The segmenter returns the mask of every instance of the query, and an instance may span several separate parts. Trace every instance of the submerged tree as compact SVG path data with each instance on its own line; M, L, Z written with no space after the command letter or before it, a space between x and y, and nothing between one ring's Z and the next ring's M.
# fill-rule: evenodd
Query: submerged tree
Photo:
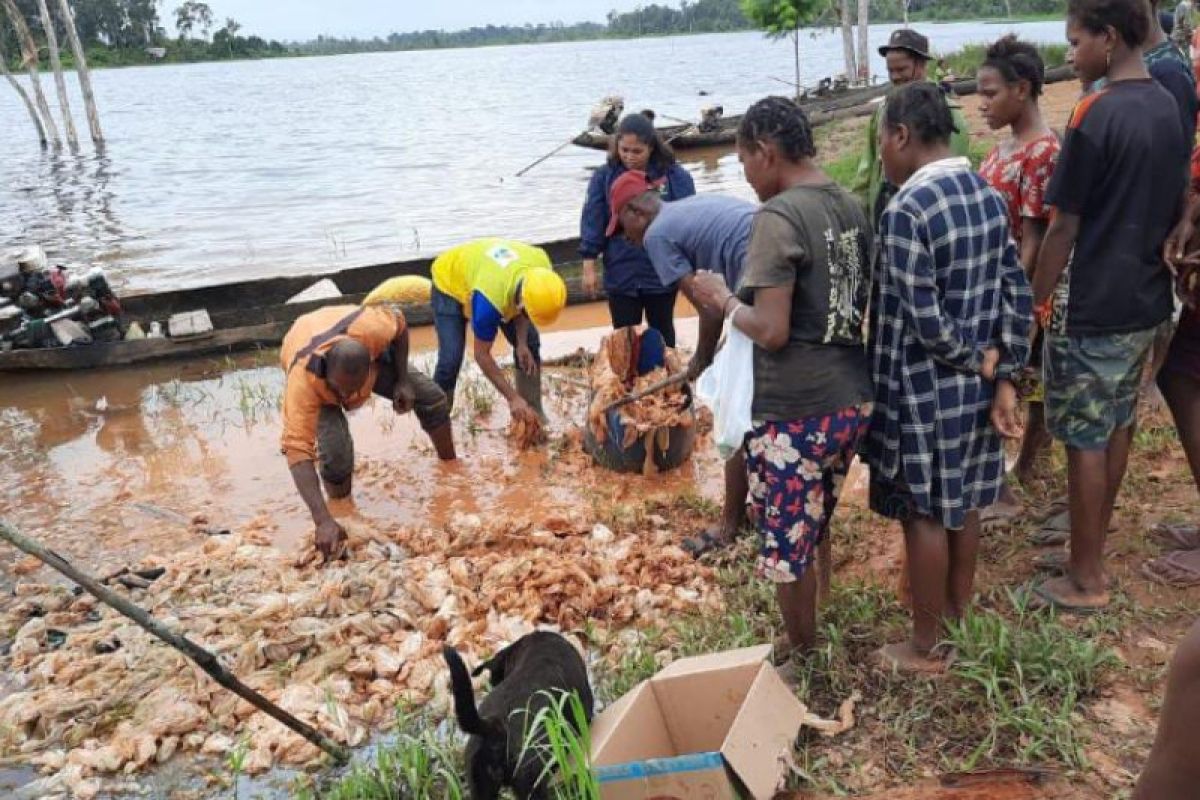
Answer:
M58 0L62 19L73 52L78 80L79 80L87 114L91 136L96 147L102 146L104 142L83 45L80 39L73 12L67 0Z
M27 23L13 0L0 0L3 9L17 37L21 50L21 62L29 75L34 102L41 117L50 143L57 147L61 147L61 139L48 103L42 90L38 68L38 49Z
M4 37L0 35L0 71L21 99L27 110L38 134L40 143L43 148L48 145L48 141L45 128L32 101L24 88L12 74L8 67L8 54L4 46Z
M47 4L47 0L38 0L38 6L46 39L50 62L55 82L60 108L64 121L64 128L68 144L72 150L77 150L79 142L74 122L63 72L55 24Z
M765 32L769 38L792 38L794 53L796 93L799 97L801 90L800 45L800 33L802 25L811 20L823 4L823 0L741 0L741 7L746 17Z

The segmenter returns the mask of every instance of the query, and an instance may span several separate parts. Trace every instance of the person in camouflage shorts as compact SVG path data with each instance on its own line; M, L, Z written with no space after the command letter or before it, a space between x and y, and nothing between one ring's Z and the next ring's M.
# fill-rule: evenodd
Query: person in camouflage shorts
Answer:
M1047 425L1052 434L1069 447L1084 450L1103 449L1113 432L1128 427L1134 423L1141 380L1158 328L1122 334L1090 336L1051 335L1047 337L1045 351Z

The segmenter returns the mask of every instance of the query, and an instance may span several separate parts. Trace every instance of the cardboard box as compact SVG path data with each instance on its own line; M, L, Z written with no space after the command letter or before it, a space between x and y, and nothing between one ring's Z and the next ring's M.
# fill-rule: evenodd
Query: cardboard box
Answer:
M631 691L597 717L592 726L592 763L600 782L602 800L736 800L743 797L771 800L784 778L790 752L806 714L805 707L779 677L769 660L770 645L677 661Z

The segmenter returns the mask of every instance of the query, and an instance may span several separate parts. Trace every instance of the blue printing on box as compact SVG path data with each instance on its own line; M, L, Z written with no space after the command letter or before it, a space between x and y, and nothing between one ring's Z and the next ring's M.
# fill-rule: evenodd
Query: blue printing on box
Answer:
M713 752L658 759L653 759L616 765L599 767L594 770L601 784L637 779L642 779L654 776L706 770L723 767L724 762L720 752Z

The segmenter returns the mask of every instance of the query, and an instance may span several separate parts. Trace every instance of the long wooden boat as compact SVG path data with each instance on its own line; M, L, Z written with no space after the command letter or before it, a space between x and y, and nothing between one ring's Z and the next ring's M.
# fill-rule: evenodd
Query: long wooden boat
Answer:
M885 83L876 86L853 89L830 98L808 100L801 104L815 127L842 119L869 114L875 100L885 96L891 85ZM736 142L736 132L743 115L735 115L721 119L718 131L700 132L696 125L678 124L656 128L660 136L676 150L682 150L729 146ZM610 147L612 136L598 131L580 133L572 142L578 146L605 151ZM1046 70L1045 82L1050 84L1075 78L1074 68L1068 65ZM977 82L973 79L951 83L951 92L957 96L967 96L978 92Z
M355 304L387 278L403 275L430 276L431 257L326 272L260 279L172 291L126 295L121 297L126 319L140 321L147 329L150 321L165 321L174 314L205 309L214 325L210 333L185 339L160 338L112 342L57 348L19 349L0 351L0 373L29 371L76 370L133 365L150 361L225 354L241 350L278 346L296 318L319 307L337 303ZM578 239L565 239L541 245L568 282L568 304L592 302L595 298L583 292L578 274ZM342 298L290 304L286 301L324 278L332 280L343 294ZM427 304L404 309L409 324L417 326L432 324L432 312Z

